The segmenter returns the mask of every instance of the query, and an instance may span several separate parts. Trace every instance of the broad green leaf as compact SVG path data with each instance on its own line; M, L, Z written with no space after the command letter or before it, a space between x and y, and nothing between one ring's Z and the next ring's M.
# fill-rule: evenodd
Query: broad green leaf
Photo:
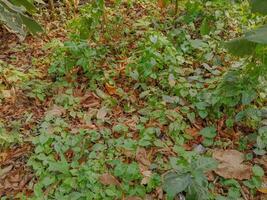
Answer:
M251 6L251 11L254 13L259 13L265 15L267 15L267 1L265 0L251 0L250 4Z
M171 197L173 197L179 193L186 190L191 181L190 175L188 174L179 174L174 172L170 172L164 176L163 181L163 190L167 192L167 194Z
M239 39L235 39L226 43L225 46L231 54L235 55L236 56L241 56L250 55L254 53L257 45L253 42L249 41L244 38L237 38Z
M245 33L245 36L243 38L248 41L261 44L267 44L267 25L264 25L254 30L248 31L250 32Z
M42 28L37 22L25 15L21 15L22 20L23 22L26 26L30 33L35 34L39 32L42 32L43 30Z
M28 12L32 12L31 13L36 11L36 9L34 5L34 4L27 0L11 0L12 3L17 6L23 6Z
M213 126L209 127L207 127L203 129L200 131L200 135L205 136L203 137L211 139L215 137L216 137L217 133L216 128Z
M249 105L255 98L257 94L255 91L246 91L242 93L242 104L245 105Z
M254 165L252 169L254 175L260 177L264 176L264 171L260 166L256 165Z

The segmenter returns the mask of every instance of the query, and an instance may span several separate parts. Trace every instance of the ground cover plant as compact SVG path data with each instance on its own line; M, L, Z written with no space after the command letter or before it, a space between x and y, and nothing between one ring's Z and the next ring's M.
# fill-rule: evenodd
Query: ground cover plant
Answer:
M26 1L0 0L0 8L5 9L0 18L0 110L0 199L59 199L96 200L109 199L138 200L144 199L175 200L262 200L267 198L267 160L266 51L266 25L267 3L263 0L240 1L226 0L183 0L179 1L157 0L125 0L105 1L101 0L81 1ZM20 21L21 17L26 17L28 21ZM6 19L12 15L15 21Z

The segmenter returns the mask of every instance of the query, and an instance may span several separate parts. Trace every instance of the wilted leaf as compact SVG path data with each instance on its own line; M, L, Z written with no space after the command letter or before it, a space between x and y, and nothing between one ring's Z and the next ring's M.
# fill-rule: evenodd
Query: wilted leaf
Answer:
M0 168L0 177L4 175L10 171L12 171L10 170L14 167L11 165L8 166L3 168Z
M59 117L60 116L64 115L66 112L66 111L63 107L55 105L53 105L51 109L49 109L46 113L46 115Z
M151 162L149 160L145 149L143 148L139 148L136 153L136 160L142 164L146 166L150 166Z
M163 0L158 0L158 7L160 8L164 8L165 6L165 1Z
M117 90L116 92L116 87L113 86L107 83L106 82L105 87L106 89L109 94L112 95L116 94Z
M252 166L241 163L244 161L244 154L235 150L215 150L213 153L213 158L214 158L219 161L219 164L217 168L213 171L224 178L232 178L240 180L249 179L251 179L250 178L252 174Z
M113 176L107 173L106 173L102 175L101 175L99 179L100 182L104 185L116 185L116 186L120 185L119 181Z
M264 194L267 194L267 178L265 177L264 177L262 182L262 186L258 189L258 191Z
M102 107L102 108L98 110L97 115L97 119L104 120L105 120L105 118L107 114L108 111L106 107Z
M151 177L152 173L150 170L146 170L148 171L141 171L142 175L144 176L142 180L141 179L141 184L144 185L148 183Z

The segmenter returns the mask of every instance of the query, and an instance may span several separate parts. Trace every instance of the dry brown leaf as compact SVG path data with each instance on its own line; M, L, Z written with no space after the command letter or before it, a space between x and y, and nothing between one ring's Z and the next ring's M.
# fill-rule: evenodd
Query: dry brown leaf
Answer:
M12 170L13 166L11 165L8 166L3 168L0 168L0 178L4 175L5 175Z
M258 189L258 191L264 194L267 194L267 177L264 177L263 180L262 187Z
M117 90L116 92L116 87L113 86L107 83L106 82L105 87L106 89L109 94L112 95L116 94Z
M102 175L101 175L99 179L102 184L105 185L116 185L116 186L120 185L119 181L113 176L107 173L106 173Z
M66 112L66 111L63 107L55 105L53 105L51 109L49 109L46 113L46 115L59 117L65 114Z
M104 121L106 116L108 112L107 108L105 107L103 107L99 109L97 113L97 119L103 120Z
M215 173L225 178L232 178L240 180L249 179L251 178L252 172L252 166L241 163L244 161L244 154L235 150L215 150L213 153L213 158L220 162L219 163L218 167L214 171Z
M2 90L2 94L4 98L11 98L12 94L11 96L11 91L9 90Z
M187 134L193 137L198 137L199 135L199 130L198 129L193 127L194 128L188 128L185 130Z
M152 172L149 170L145 171L143 171L141 172L144 177L141 181L141 184L144 185L148 183L150 179L151 175L152 177Z
M158 7L162 9L163 8L165 7L165 3L164 0L158 0Z
M136 160L142 164L146 166L150 166L151 164L151 163L148 158L146 151L144 148L138 148L137 152L136 153Z

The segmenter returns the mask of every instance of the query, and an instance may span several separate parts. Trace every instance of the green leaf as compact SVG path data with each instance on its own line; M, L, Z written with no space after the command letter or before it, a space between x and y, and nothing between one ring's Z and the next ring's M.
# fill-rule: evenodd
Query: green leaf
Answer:
M204 19L201 24L200 28L200 32L202 36L207 35L210 33L210 29L207 18L204 18Z
M39 32L42 32L43 30L41 26L34 20L28 17L29 16L21 15L22 20L23 22L26 26L30 33L35 34Z
M267 1L265 0L251 0L250 3L251 7L251 11L254 13L261 13L259 14L267 15Z
M252 169L254 175L259 177L263 177L264 175L264 171L260 166L256 165L254 165Z
M203 137L211 139L215 137L216 137L217 133L216 128L213 126L209 127L207 127L203 129L200 131L200 135L205 136Z
M21 6L25 7L25 8L28 12L32 12L31 13L36 11L36 9L33 3L27 0L11 0L12 3L17 6Z
M235 39L226 43L225 42L225 47L227 48L230 53L236 56L241 56L250 55L254 53L257 45L253 42L249 41L244 38L237 38L239 39Z
M256 94L257 95L255 91L249 90L251 91L246 91L242 93L242 104L244 105L248 105L256 98Z
M262 44L267 44L267 36L266 38L267 32L267 25L264 25L254 30L248 31L250 32L245 33L244 39L248 40L248 41L257 43Z
M170 172L164 176L163 183L163 190L167 192L168 196L172 197L172 198L179 193L186 190L191 181L190 175L188 174L179 174L174 172Z

